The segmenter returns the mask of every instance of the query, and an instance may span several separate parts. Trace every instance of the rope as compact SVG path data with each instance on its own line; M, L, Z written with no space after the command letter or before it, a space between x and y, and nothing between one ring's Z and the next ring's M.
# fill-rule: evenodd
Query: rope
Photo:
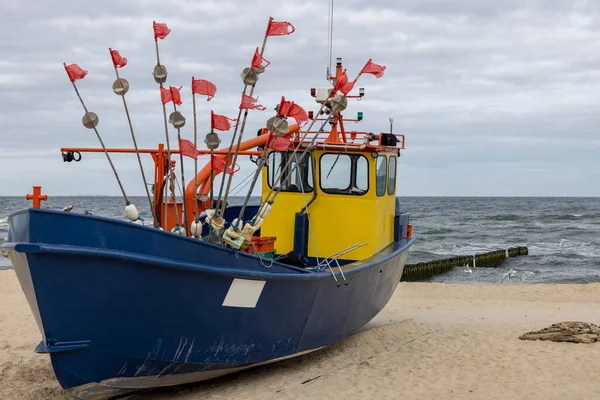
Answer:
M270 259L270 264L269 266L265 265L263 259L257 250L254 244L255 243L250 242L250 246L254 249L254 254L256 254L262 266L266 268L271 268L274 262L274 259Z
M262 168L265 164L266 160L267 146L265 146L261 155L256 162L256 168L250 187L242 205L238 219L241 220L243 219L246 208L249 201L252 193L257 182Z
M183 197L183 192L182 188L179 183L179 181L175 179L175 181L176 185L179 190L180 195Z
M229 191L233 192L231 194L231 196L235 196L236 195L246 186L247 186L250 181L246 182L248 179L249 178L253 177L254 172L251 172L250 174L245 177L242 181Z

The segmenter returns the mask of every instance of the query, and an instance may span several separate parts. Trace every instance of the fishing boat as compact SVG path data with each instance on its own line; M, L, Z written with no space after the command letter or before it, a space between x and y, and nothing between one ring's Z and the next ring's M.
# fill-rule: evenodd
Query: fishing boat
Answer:
M133 125L129 124L134 148L106 148L98 128L98 116L88 109L76 84L88 74L75 63L64 67L84 110L83 125L93 131L102 145L98 148L62 148L63 162L80 162L85 152L104 152L122 192L125 209L125 218L108 218L69 208L56 210L40 208L45 197L38 186L30 196L34 207L14 212L8 218L8 241L0 248L10 259L43 339L35 350L49 355L57 378L63 388L79 399L105 399L138 391L205 380L320 349L357 332L379 313L393 294L401 277L409 248L414 242L409 213L400 209L397 182L398 160L405 141L404 135L391 132L363 132L349 129L350 124L364 120L360 111L355 118L343 117L349 100L364 100L365 89L353 87L362 75L381 77L386 68L369 59L355 79L350 81L340 59L327 70L328 87L309 89L318 111L308 111L284 97L256 133L243 137L248 112L268 114L253 96L260 75L269 68L264 55L267 38L294 33L293 24L269 19L261 50L258 46L242 75L243 87L237 119L210 112L211 129L204 139L206 149L197 147L196 95L216 96L216 84L192 77L191 89L194 108L193 141L182 138L185 118L176 107L182 103L180 88L163 86L167 78L166 67L160 63L158 43L171 32L165 23L153 23L157 60L154 75L164 116L166 144L153 149L138 148ZM119 153L136 154L146 184L141 157L150 154L154 163L154 180L147 193L151 215L142 216L129 199L110 156ZM238 157L248 157L253 161L247 195L241 204L229 205L233 177L239 170ZM128 122L130 117L126 101L129 83L118 74L127 63L117 50L109 49L116 76L112 90L122 99ZM219 150L221 140L216 130L234 130L230 144ZM187 182L184 177L183 159L194 162L194 177ZM251 194L260 180L261 202L251 203ZM198 170L198 156L210 156L206 165ZM177 193L177 164L181 167L181 193ZM177 131L178 148L172 147L168 137ZM166 105L174 109L167 119Z

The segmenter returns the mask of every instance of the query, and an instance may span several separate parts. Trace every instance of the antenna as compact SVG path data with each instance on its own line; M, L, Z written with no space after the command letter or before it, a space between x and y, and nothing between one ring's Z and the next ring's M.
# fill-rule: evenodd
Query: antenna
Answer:
M333 12L334 0L330 0L329 6L328 25L328 58L327 77L328 81L331 74L332 56L332 51L333 29Z

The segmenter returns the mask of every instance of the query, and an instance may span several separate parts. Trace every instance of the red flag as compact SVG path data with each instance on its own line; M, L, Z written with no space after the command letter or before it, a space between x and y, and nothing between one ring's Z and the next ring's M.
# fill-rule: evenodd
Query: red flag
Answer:
M251 109L264 110L267 108L255 102L259 101L256 97L256 99L250 96L243 94L242 95L242 100L239 107L241 109L247 109L245 110Z
M163 39L169 34L171 30L168 27L166 23L156 23L154 20L153 25L155 42L158 38Z
M353 89L355 82L353 81L348 81L348 77L345 69L342 74L340 76L336 81L335 85L331 93L332 97L338 92L336 91L340 91L345 95L346 95Z
M230 129L231 127L230 121L234 121L232 122L238 121L235 119L231 119L225 116L216 114L211 110L211 130L218 129L216 130L226 131Z
M161 98L162 103L165 104L172 101L177 105L181 105L182 103L180 93L181 86L179 89L171 86L169 89L165 89L161 84L160 88Z
M290 110L287 115L295 119L297 124L301 126L306 122L308 121L308 115L306 111L300 106L298 104L292 103L291 109Z
M171 86L170 89L172 99L175 105L181 105L182 103L181 98L180 91L182 87L176 88Z
M373 63L370 58L369 61L368 61L360 72L360 74L367 73L375 75L378 78L382 77L386 68L387 67L383 66Z
M67 66L66 63L63 63L65 69L71 82L74 82L79 79L82 79L87 75L88 71L82 69L76 64L71 64Z
M287 117L292 108L293 102L285 100L284 96L283 95L280 104L278 108L278 113L279 115Z
M335 84L331 93L332 97L333 95L334 97L338 90L342 89L348 82L348 75L346 74L346 70L344 70L340 76L336 79Z
M165 104L171 101L172 101L172 97L171 93L169 89L165 89L161 84L160 88L161 100L163 104Z
M254 68L260 68L265 69L270 63L269 61L262 57L259 51L258 47L257 47L254 55L252 61L251 66ZM263 63L267 63L264 66Z
M266 32L266 36L276 36L289 35L295 31L295 27L291 23L287 22L275 22L272 17L270 17ZM291 28L291 31L288 29Z
M192 77L192 93L194 94L207 95L207 101L210 101L215 95L217 90L215 85L211 82L206 80L198 79L197 80Z
M300 125L304 122L308 121L308 115L306 111L300 106L291 101L286 101L282 95L282 99L278 108L278 114L287 117L291 117L295 119L297 124Z
M179 145L180 153L184 156L186 156L191 158L198 159L197 158L199 154L198 150L194 144L191 141L179 138Z
M337 78L336 82L332 91L332 96L334 96L336 92L344 87L348 82L348 77L346 73L346 72L345 68L341 75Z
M116 68L120 68L124 67L127 63L127 58L122 57L120 54L117 50L113 50L109 48L114 67Z
M289 147L290 143L290 139L287 137L280 137L274 134L270 134L270 135L267 141L266 146L268 149L271 149L279 151L287 151Z
M339 90L346 95L352 90L355 84L355 82L353 81L349 81L340 89Z
M233 174L238 171L240 169L239 165L236 165L237 168L234 170L230 167L229 166L225 169L225 159L216 156L212 156L211 161L212 170L213 169L222 172L226 169L226 174Z

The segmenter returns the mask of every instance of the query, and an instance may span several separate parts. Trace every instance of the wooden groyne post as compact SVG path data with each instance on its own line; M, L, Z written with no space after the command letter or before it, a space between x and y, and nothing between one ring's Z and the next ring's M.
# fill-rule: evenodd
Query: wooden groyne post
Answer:
M425 280L437 275L439 275L449 271L455 267L461 267L467 265L472 268L474 267L483 268L493 268L498 267L505 261L507 257L514 257L528 255L528 247L515 247L503 250L498 250L471 256L459 256L446 259L436 260L414 264L406 264L400 281L412 282Z

